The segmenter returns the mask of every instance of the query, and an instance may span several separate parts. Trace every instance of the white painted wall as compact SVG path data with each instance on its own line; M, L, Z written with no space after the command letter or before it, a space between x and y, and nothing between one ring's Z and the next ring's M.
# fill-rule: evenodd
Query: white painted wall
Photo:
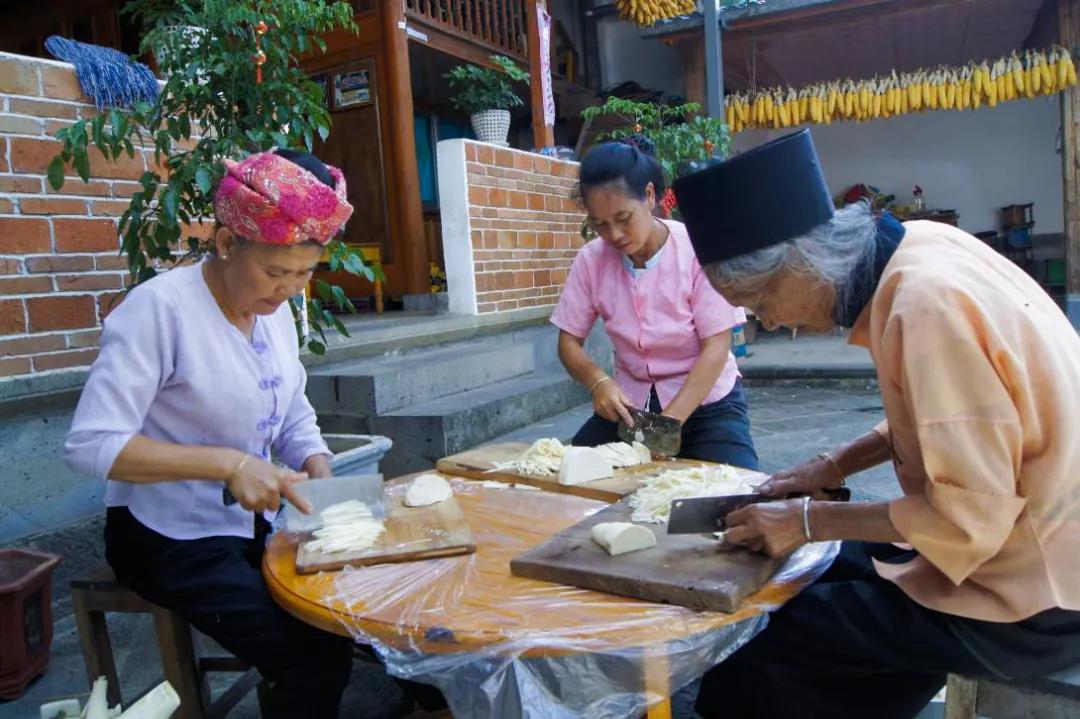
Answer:
M659 40L642 38L635 24L620 20L617 16L608 16L601 19L597 25L601 78L604 88L626 81L635 81L644 88L663 91L673 95L684 96L683 66L677 51Z
M465 148L466 139L453 139L439 142L436 147L443 249L446 267L449 312L456 314L477 315L478 311L473 250L467 200L467 172Z
M999 229L999 209L1008 205L1034 203L1035 233L1059 233L1063 231L1062 163L1057 149L1061 113L1057 97L1012 102L971 112L936 112L858 123L839 123L811 128L831 191L837 194L860 182L896 195L899 202L908 203L915 184L923 188L928 208L958 210L960 227L970 232ZM776 131L745 131L735 137L735 151L745 150L792 130Z

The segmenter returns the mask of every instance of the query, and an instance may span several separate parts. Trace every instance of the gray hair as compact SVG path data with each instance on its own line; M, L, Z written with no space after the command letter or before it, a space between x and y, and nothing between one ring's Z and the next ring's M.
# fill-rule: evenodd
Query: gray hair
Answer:
M848 294L854 285L860 284L853 275L857 269L865 268L868 274L872 273L876 252L877 223L868 202L860 201L838 210L830 221L812 229L809 233L789 241L761 249L738 257L709 264L703 268L709 280L722 294L723 288L755 289L764 285L773 276L782 271L822 281L835 289L837 307L845 304Z

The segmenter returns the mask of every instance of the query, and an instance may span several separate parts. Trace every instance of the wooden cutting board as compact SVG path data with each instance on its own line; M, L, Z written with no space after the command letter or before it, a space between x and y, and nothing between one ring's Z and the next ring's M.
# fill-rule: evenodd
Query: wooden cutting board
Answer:
M297 549L296 574L311 574L321 571L335 571L351 565L355 567L386 563L395 563L450 556L475 552L476 548L472 533L458 504L453 498L431 506L414 508L405 506L403 502L407 483L387 488L386 505L387 518L384 532L373 546L363 551L326 554L306 550L303 545L308 537L302 538Z
M657 537L657 547L612 557L591 539L592 526L602 522L629 521L633 510L625 499L600 511L512 560L511 572L516 576L552 582L649 601L674 604L696 609L735 612L745 598L765 585L784 561L741 549L726 550L713 538L700 535L668 535L664 524L645 524Z
M503 443L486 445L442 459L437 464L437 469L444 473L479 480L491 480L532 485L547 491L560 492L608 502L614 502L636 491L643 478L668 470L711 464L700 460L679 459L655 461L651 463L616 470L614 477L574 486L560 485L556 476L545 477L519 474L507 471L491 471L497 463L511 461L520 456L530 445L523 443ZM766 480L767 475L749 470L739 470L745 480L754 485Z

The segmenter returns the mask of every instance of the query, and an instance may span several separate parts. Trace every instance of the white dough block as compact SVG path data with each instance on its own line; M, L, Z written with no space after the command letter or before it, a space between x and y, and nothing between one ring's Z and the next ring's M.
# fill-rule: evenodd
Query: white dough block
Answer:
M559 484L566 485L578 485L602 479L614 477L614 470L610 461L599 451L593 448L581 447L571 447L567 451L563 459L559 474Z
M649 548L656 546L656 538L653 532L645 527L625 522L608 522L595 525L592 530L592 539L612 556L618 555Z

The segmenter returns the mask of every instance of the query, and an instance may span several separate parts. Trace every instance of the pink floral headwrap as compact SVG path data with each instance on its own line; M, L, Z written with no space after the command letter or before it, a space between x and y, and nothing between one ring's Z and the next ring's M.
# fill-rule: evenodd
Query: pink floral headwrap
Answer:
M335 181L335 188L329 187L304 168L272 152L265 152L250 156L240 162L226 161L226 174L219 184L214 199L216 217L223 225L239 236L252 241L277 245L294 245L310 240L326 245L341 229L353 212L353 208L346 198L346 182L340 170L328 164L327 168Z

